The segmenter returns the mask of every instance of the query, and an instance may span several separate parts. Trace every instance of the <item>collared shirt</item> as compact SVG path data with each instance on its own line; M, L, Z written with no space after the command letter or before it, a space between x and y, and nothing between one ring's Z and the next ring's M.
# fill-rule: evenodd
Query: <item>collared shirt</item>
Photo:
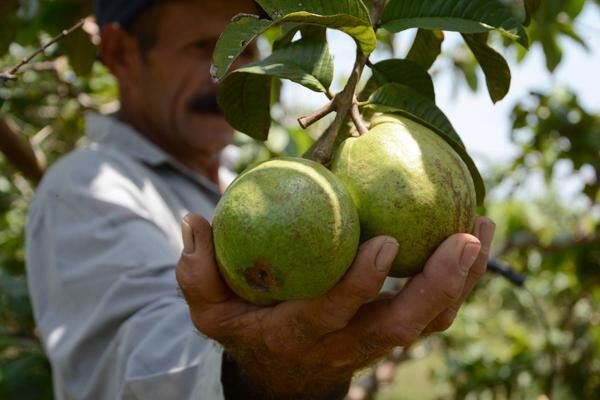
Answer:
M175 267L182 248L180 225L182 218L189 212L197 213L210 220L221 193L215 184L185 168L128 126L111 117L90 114L87 121L87 144L55 164L47 173L37 192L30 210L26 232L27 270L35 317L44 346L52 365L56 400L86 399L101 400L129 399L158 400L224 399L220 378L222 348L218 344L195 331L185 302L179 294L175 276Z

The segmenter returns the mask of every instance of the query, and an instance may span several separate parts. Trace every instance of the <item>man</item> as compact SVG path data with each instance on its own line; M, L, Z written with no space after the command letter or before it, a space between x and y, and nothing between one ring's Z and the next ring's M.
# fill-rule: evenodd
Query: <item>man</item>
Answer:
M330 399L343 397L354 372L384 356L392 347L406 345L427 334L448 328L462 303L485 270L487 255L494 230L493 222L479 218L474 235L458 234L445 241L429 261L423 273L413 278L398 295L378 294L398 248L393 238L379 237L364 244L343 280L322 298L282 303L274 307L258 308L232 295L220 277L214 258L210 220L219 195L219 156L233 134L221 116L214 112L215 87L209 76L211 54L219 35L234 13L255 11L250 0L215 2L184 0L137 0L133 1L99 0L95 6L101 33L101 59L118 80L122 104L118 116L91 115L87 122L87 145L59 161L44 178L31 208L27 230L27 266L36 320L53 368L56 399ZM177 280L187 304L179 294Z

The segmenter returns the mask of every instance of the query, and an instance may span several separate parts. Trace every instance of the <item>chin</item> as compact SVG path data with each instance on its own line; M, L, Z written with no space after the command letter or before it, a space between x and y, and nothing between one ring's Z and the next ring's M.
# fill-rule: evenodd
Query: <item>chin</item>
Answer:
M228 124L222 116L202 115L200 116L195 116L192 123L187 125L184 130L187 134L190 143L195 149L211 153L218 153L233 142L233 136L234 130Z

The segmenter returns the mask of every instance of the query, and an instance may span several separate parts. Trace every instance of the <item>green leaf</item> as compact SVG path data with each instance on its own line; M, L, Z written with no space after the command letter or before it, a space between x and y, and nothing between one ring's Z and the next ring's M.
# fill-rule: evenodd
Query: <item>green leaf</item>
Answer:
M62 39L61 44L62 47L69 60L70 64L74 71L79 76L86 76L90 74L97 57L97 47L92 42L89 34L80 28L70 34Z
M431 76L420 65L408 60L398 59L389 59L376 64L372 66L373 76L370 81L371 84L375 83L378 88L387 83L398 83L408 86L435 102L435 94L433 82Z
M314 91L318 92L327 93L333 79L333 59L326 42L315 41L303 38L281 49L277 50L264 60L250 64L238 70L250 73L271 75L296 82Z
M350 35L356 40L363 53L368 55L375 49L377 41L375 33L368 19L364 20L356 16L345 14L323 15L301 11L279 16L278 12L273 14L275 21L256 19L259 17L242 14L234 18L232 23L228 25L217 43L213 56L213 65L211 69L211 75L217 81L224 77L231 66L251 41L274 26L281 24L300 24L317 25L323 28L337 29ZM291 41L297 29L294 25L287 33L291 35L276 47ZM331 7L316 7L314 11L328 12Z
M288 14L305 11L309 13L327 16L342 14L353 16L370 24L370 18L369 13L364 3L360 0L338 0L334 1L328 0L300 0L296 1L284 0L255 0L274 20L280 19Z
M524 4L526 13L526 18L524 24L526 26L530 24L532 18L536 13L540 6L541 2L541 0L524 0Z
M326 42L315 40L310 36L292 43L281 49L274 51L272 55L262 61L250 64L231 73L224 78L219 89L219 103L225 114L225 118L234 128L255 138L261 140L267 140L270 124L271 77L290 80L300 84L314 91L327 93L333 79L333 59Z
M260 75L249 73L244 73L236 71L225 78L219 87L218 94L218 102L228 123L235 129L259 140L267 140L271 122L270 111L271 77L267 75Z
M460 146L464 148L462 141L450 122L441 110L428 98L408 86L396 83L388 83L380 88L371 95L366 106L379 112L406 112L426 123L434 129L442 132Z
M0 335L0 352L4 351L9 348L16 348L37 351L41 351L41 347L38 341L30 339L4 335Z
M302 26L301 24L293 23L289 23L284 25L283 23L280 36L275 40L272 46L273 50L279 49L286 46L291 43L295 36L300 30Z
M323 26L327 28L339 30L349 35L355 39L360 49L365 55L369 55L375 50L377 43L377 39L374 30L369 21L362 20L354 16L345 14L327 15L326 16L313 14L305 12L297 12L284 17L281 21L318 25Z
M466 83L473 92L477 92L479 85L479 81L476 69L476 64L469 61L455 60L454 65L457 70L457 73L461 73L465 79ZM454 85L458 84L455 80Z
M558 26L558 30L563 34L567 36L576 42L580 45L585 49L589 51L591 51L589 47L582 37L575 31L573 25L568 23L559 23Z
M542 37L541 41L542 45L546 58L546 66L549 71L552 72L556 69L561 62L563 57L563 51L558 42L556 36L552 36L548 37Z
M398 32L412 28L419 28L435 30L455 31L465 33L481 33L496 29L508 36L519 41L524 47L528 47L528 40L526 32L518 19L510 9L497 0L432 0L428 1L416 0L390 0L382 15L382 23L384 28L392 32Z
M563 5L561 4L569 17L573 20L578 17L583 10L585 6L586 2L585 0L572 0L567 2L567 3Z
M221 79L244 50L256 37L268 29L273 23L268 20L262 20L255 16L239 15L232 20L220 37L217 43L213 56L213 65L211 69L211 73L215 79Z
M4 56L7 52L11 44L16 37L18 31L20 27L20 23L15 13L11 13L4 15L0 14L0 57Z
M403 115L425 125L437 133L458 153L465 163L471 173L474 182L477 195L477 202L481 205L485 197L485 186L482 178L474 162L468 154L459 136L448 119L440 109L429 99L407 86L395 83L390 83L383 86L370 96L369 103L364 106L381 113L395 113Z
M444 33L440 31L435 31L422 29L418 29L414 42L406 58L420 65L426 69L429 70L437 58L441 53L442 42L444 41Z
M290 44L298 32L301 32L302 38L310 38L322 41L326 41L327 40L325 27L313 25L305 25L297 23L287 23L289 24L284 24L281 30L281 35L273 42L273 51L284 47Z
M341 30L354 38L358 43L362 52L366 55L370 54L376 47L376 35L373 29L369 13L364 3L360 0L300 0L296 1L284 0L257 0L258 4L269 14L274 21L295 22L321 25L333 29Z
M491 99L495 103L503 99L507 94L510 88L511 80L511 73L510 68L504 57L487 45L488 33L482 33L480 34L463 34L462 36L482 68L486 77L487 86Z

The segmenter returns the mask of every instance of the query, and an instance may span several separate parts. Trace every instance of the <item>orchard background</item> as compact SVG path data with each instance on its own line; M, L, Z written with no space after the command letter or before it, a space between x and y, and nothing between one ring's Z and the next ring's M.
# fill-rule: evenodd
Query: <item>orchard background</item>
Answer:
M532 49L527 53L493 33L491 45L506 57L513 70L513 95L494 106L485 89L485 78L472 53L454 34L446 33L441 55L430 69L439 96L447 100L440 107L447 112L460 134L462 125L471 133L462 136L484 176L489 195L482 211L493 217L499 226L492 255L526 278L525 286L518 286L497 275L487 274L451 329L395 353L377 367L359 374L349 397L355 399L600 399L600 146L600 101L586 92L598 92L600 37L600 1L596 0L543 0L528 29ZM88 0L2 0L0 7L0 71L8 71L28 55L85 17L83 25L24 66L16 79L0 78L0 399L52 399L51 371L36 334L25 279L23 240L28 205L45 169L82 140L85 111L113 112L118 109L116 84L96 57L97 27L90 16L93 4ZM262 143L237 134L235 146L227 149L225 165L233 175L253 162L285 154L300 155L308 149L331 120L324 119L304 132L294 119L318 108L320 100L296 84L285 84L272 111L274 121L269 141ZM379 34L380 47L373 58L405 57L415 38L415 29L392 35ZM333 85L342 88L355 53L351 41L329 31L338 69ZM571 85L583 77L561 71L574 53L581 59L581 72L590 85ZM529 68L549 74L545 82L528 85ZM269 54L273 41L268 35L258 42L262 56ZM504 0L518 15L524 4L518 0ZM480 110L496 117L482 122ZM304 104L289 100L300 95L307 99ZM499 121L508 128L503 133L495 124ZM473 108L459 108L470 101Z

